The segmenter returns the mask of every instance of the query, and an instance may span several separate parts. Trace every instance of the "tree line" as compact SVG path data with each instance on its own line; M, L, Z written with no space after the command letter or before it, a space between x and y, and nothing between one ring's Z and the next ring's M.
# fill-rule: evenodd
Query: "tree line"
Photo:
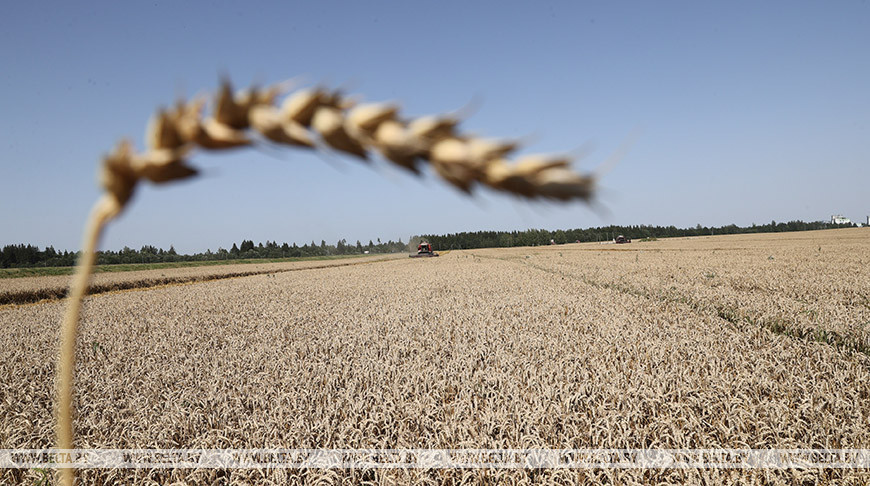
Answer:
M145 245L138 250L126 247L118 251L107 250L97 252L97 264L126 264L253 259L270 259L348 255L370 253L391 253L407 251L407 245L400 240L383 242L379 239L363 244L358 240L354 245L342 239L333 244L328 244L323 239L319 245L313 241L300 247L296 244L279 243L272 241L256 244L251 240L244 240L238 244L234 243L230 249L220 248L214 252L209 249L205 252L190 254L178 254L173 245L167 250L149 245ZM74 266L78 257L78 252L56 251L51 245L42 250L36 246L28 244L4 245L0 253L0 268L39 267Z
M620 235L633 239L729 234L801 231L853 227L854 224L835 225L824 221L813 222L793 221L782 223L772 222L765 224L742 227L733 224L719 227L696 226L691 228L643 225L629 226L606 226L582 229L556 230L531 229L523 231L484 231L437 235L412 236L408 245L400 241L374 242L349 244L344 238L333 244L311 242L302 246L272 241L256 244L251 240L244 240L230 248L191 254L178 254L172 245L167 251L147 244L138 250L125 247L119 251L98 251L97 264L120 264L253 259L271 259L361 254L366 253L397 253L415 249L419 241L429 241L436 250L529 246L583 242L608 241ZM5 245L0 252L0 268L70 266L76 264L78 252L56 251L51 245L42 250L32 244Z
M523 231L487 231L469 232L441 235L423 235L412 237L412 242L427 241L437 250L529 246L583 242L608 241L620 235L633 239L711 235L803 231L849 227L856 226L852 224L835 225L824 221L813 222L793 221L783 224L772 220L770 223L743 227L733 224L719 227L697 226L690 228L678 228L674 226L654 226L648 225L618 226L614 225L582 229L556 230L531 229Z

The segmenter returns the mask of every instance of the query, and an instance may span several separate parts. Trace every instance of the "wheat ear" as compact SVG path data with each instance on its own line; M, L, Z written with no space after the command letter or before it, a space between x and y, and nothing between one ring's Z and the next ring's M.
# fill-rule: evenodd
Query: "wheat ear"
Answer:
M179 102L172 110L161 109L150 122L146 136L147 150L137 154L129 142L123 141L104 159L100 169L100 180L105 192L97 202L86 225L83 246L70 292L62 329L62 341L58 367L57 442L60 449L73 449L72 401L73 397L76 339L82 301L87 290L99 238L106 225L126 207L140 181L145 180L158 184L193 177L198 171L187 164L187 158L195 149L222 150L251 146L255 136L277 144L313 149L325 146L367 161L375 151L388 161L417 174L421 164L428 163L441 178L468 194L479 184L523 197L564 201L576 199L589 201L594 191L595 177L572 172L569 167L570 160L563 157L527 156L512 164L507 157L519 147L516 142L480 138L460 132L458 117L446 115L409 119L399 116L399 106L391 103L360 104L339 92L318 87L296 91L277 104L278 98L283 95L285 84L234 92L228 80L224 80L215 98L209 115L204 114L205 101L201 98ZM70 486L75 478L75 469L62 469L62 482Z

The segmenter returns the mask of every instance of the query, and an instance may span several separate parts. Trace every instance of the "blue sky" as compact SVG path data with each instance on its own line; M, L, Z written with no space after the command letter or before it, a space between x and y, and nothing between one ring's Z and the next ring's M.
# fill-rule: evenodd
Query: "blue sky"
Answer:
M482 101L464 129L487 136L528 137L527 152L560 152L591 143L596 149L576 166L593 169L638 133L629 154L601 181L600 211L581 204L557 205L526 202L481 190L475 198L466 197L431 176L418 180L379 162L372 168L346 158L288 150L275 155L254 150L219 155L200 153L192 159L204 174L191 182L141 190L127 211L109 229L102 246L113 249L151 244L186 252L227 247L243 239L284 241L406 239L412 234L538 228L558 229L616 224L715 225L825 219L838 212L861 222L870 212L867 184L870 146L870 5L866 2L258 2L15 2L4 5L0 32L0 244L24 242L75 250L88 209L99 193L94 177L99 160L121 137L131 137L140 148L147 120L158 106L170 104L178 94L214 90L219 74L228 72L237 84L276 82L302 74L310 81L346 86L370 100L399 100L409 116L459 109L477 97Z

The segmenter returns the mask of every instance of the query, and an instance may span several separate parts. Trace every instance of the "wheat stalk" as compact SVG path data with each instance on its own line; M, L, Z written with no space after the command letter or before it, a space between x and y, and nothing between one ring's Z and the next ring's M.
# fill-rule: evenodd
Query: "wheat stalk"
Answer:
M250 146L259 138L281 145L312 149L324 146L368 161L375 152L388 161L419 175L419 165L428 163L441 178L468 194L478 185L532 199L537 198L564 201L575 199L588 201L594 192L595 177L572 172L567 157L527 156L513 163L506 158L518 148L517 142L474 137L459 130L460 119L456 116L443 115L408 119L400 116L398 105L390 103L361 104L339 92L318 87L296 91L277 104L287 84L234 92L229 81L224 80L214 100L210 115L204 114L205 100L200 97L187 102L181 100L173 109L160 109L150 122L146 136L147 150L137 154L129 141L123 141L104 159L100 169L100 181L105 191L95 205L86 225L82 251L73 281L62 329L62 341L58 367L57 442L60 449L73 449L72 401L77 331L82 300L87 291L98 240L105 226L126 207L140 182L144 180L159 184L196 176L197 170L186 163L194 149L223 150ZM75 475L74 469L63 469L62 482L72 485Z

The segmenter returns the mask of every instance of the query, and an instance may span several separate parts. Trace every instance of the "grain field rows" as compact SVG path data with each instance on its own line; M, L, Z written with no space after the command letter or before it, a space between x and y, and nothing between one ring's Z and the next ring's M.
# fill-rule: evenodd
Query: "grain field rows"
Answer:
M847 347L779 332L747 320L723 318L717 306L730 305L752 319L780 319L794 327L806 322L788 319L797 301L818 312L809 323L863 340L857 321L866 317L867 271L854 265L867 259L867 240L834 232L834 241L815 262L816 240L772 243L763 237L635 243L622 248L586 245L453 252L435 259L398 259L371 264L272 274L88 297L85 303L76 374L76 446L90 448L870 448L870 357ZM86 484L282 484L297 482L451 483L664 484L864 484L868 476L852 471L812 470L662 470L153 470L81 470ZM48 303L0 310L0 376L0 441L4 448L52 447L54 367L63 302ZM7 470L0 473L0 482L29 483L38 477L34 471ZM828 264L855 271L852 288L822 268ZM795 271L807 278L786 280Z

